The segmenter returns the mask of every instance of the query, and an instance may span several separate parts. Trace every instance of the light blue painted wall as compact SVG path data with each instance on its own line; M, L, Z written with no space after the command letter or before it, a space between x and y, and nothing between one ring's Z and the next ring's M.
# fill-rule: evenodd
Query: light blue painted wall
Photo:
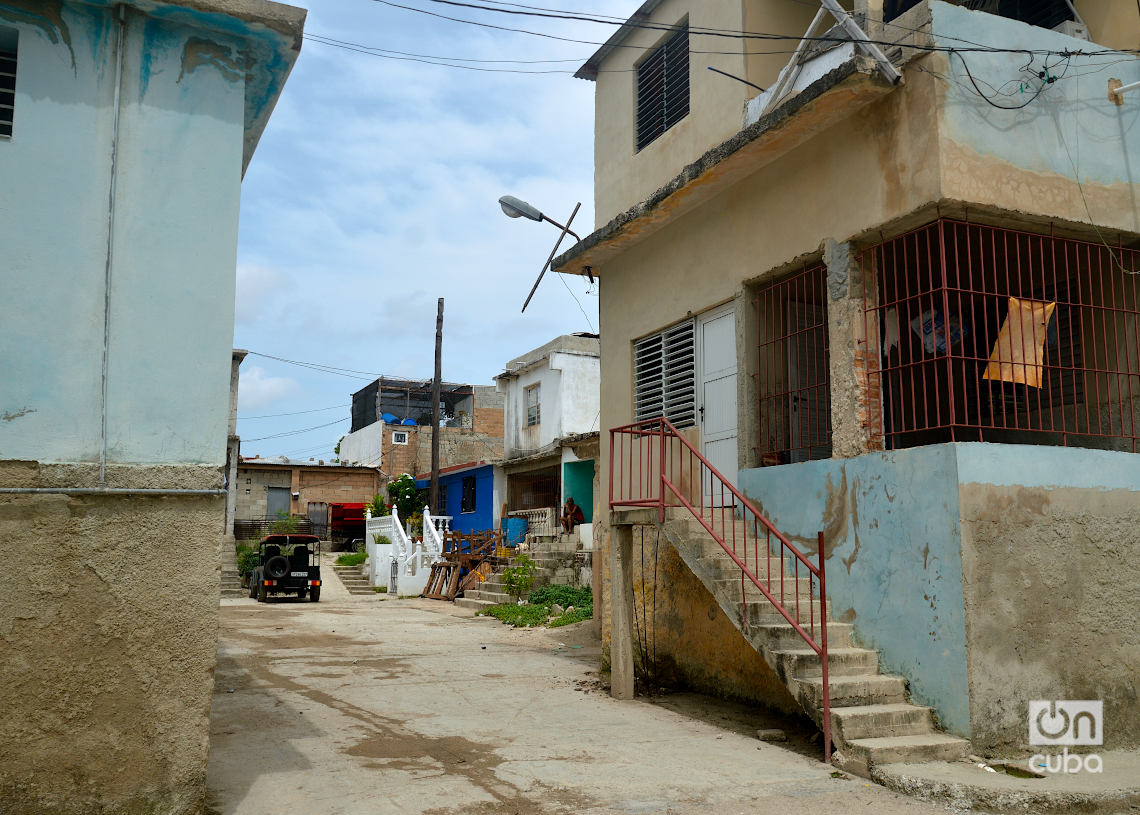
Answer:
M940 445L839 460L829 460L741 471L740 487L805 553L816 551L816 534L822 527L828 535L827 582L833 616L854 623L860 643L880 650L882 669L910 678L912 698L933 707L949 732L968 736L970 726L956 457L953 445Z
M959 480L963 484L973 483L1005 486L1075 488L1106 491L1120 489L1140 491L1140 456L1127 452L1076 448L972 443L956 444Z
M1136 183L1139 170L1134 158L1140 153L1140 105L1134 95L1122 106L1113 105L1107 98L1109 78L1119 78L1125 83L1140 80L1140 62L1122 53L1114 59L1110 56L1073 57L1066 77L1050 86L1036 101L1019 110L999 110L977 97L959 56L949 56L951 75L940 125L945 137L1023 168L1103 184ZM1101 46L995 15L978 12L937 0L931 0L932 28L938 46L966 49L987 46L1062 51L1104 51ZM1013 96L995 98L998 105L1018 105L1031 97L1018 91L1017 79L1030 77L1020 71L1030 57L1020 53L989 53L976 51L962 51L970 71L990 97L994 95L982 82L1001 87L1013 79ZM1063 59L1050 57L1053 73L1064 74ZM1041 69L1044 57L1038 55L1033 64Z
M238 41L134 12L129 13L121 113L109 356L108 460L113 463L224 463L239 200L246 113L244 74L227 66L225 48L238 60ZM0 142L0 240L5 249L6 314L0 330L4 351L0 413L27 413L0 425L0 458L71 462L98 459L104 280L114 87L115 26L111 10L68 3L62 7L62 26L0 2L0 24L19 31L19 56L13 139Z

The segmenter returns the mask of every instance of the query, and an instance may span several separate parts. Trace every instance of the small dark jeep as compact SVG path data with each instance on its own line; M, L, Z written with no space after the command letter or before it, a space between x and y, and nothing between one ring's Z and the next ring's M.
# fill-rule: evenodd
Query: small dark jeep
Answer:
M299 598L304 598L307 593L311 602L319 602L321 580L319 563L320 539L314 535L272 534L261 539L258 548L258 564L251 575L249 596L263 603L270 594L294 594Z

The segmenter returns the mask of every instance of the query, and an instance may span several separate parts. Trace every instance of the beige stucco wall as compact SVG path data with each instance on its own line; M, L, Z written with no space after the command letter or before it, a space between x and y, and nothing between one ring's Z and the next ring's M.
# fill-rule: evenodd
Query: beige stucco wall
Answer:
M613 216L649 196L698 155L740 130L744 103L755 91L746 85L708 70L709 65L739 77L746 75L740 39L690 35L690 51L732 51L727 54L690 53L690 113L639 153L636 149L636 65L669 34L644 28L633 33L605 62L595 84L595 225L607 223ZM690 0L665 0L652 14L653 22L676 26L687 18L691 29L699 26L740 31L743 12L740 2L701 3Z
M4 724L0 731L0 813L197 813L204 801L209 712L215 661L219 584L217 549L225 510L225 497L71 497L55 494L0 496L0 534L11 579L0 612L0 686L5 687ZM117 468L108 475L119 482L188 488L220 488L221 473L174 472L180 468ZM6 484L45 486L45 482L84 483L74 472L37 475L38 465L8 462L0 472Z
M1140 8L1136 4L1118 0L1075 0L1075 7L1088 27L1091 39L1096 43L1118 50L1134 50L1140 47Z
M975 750L987 755L1012 755L1028 749L1026 711L1030 699L1104 700L1104 736L1106 748L1136 747L1140 727L1136 668L1140 663L1140 629L1135 622L1140 602L1140 563L1136 557L1140 534L1140 503L1136 489L1041 488L965 483L960 486L963 583L965 605L972 744Z

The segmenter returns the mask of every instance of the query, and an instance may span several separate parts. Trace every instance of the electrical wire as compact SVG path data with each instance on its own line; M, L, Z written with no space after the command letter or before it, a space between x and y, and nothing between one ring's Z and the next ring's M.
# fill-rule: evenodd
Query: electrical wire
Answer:
M239 420L247 420L273 418L311 413L320 412L336 409L343 409L352 405L336 405L324 408L299 411L283 413L252 416L248 416L238 415Z
M1022 53L1031 55L1066 56L1077 54L1114 54L1122 52L1109 50L1091 51L1060 51L1048 49L1003 48L979 45L968 48L932 45L902 44L892 41L866 39L864 42L887 47L902 47L924 52L947 52ZM709 29L690 26L690 34L736 39L799 42L849 43L851 39L845 36L831 36L807 37L796 35L785 35L727 29ZM388 0L371 0L376 3L462 24L514 33L521 33L561 41L595 45L605 45L598 42L565 37L527 29L515 28L450 16ZM618 25L612 20L575 14L560 15L489 8L456 0L426 0L428 2L522 15L551 17L573 21L592 22L609 25ZM672 31L676 26L627 20L620 26L656 31ZM613 47L628 47L644 51L644 46L616 43Z
M261 357L326 373L358 379L372 379L381 378L382 374L337 367L316 363L298 361L249 350L248 355Z
M243 439L244 442L253 442L260 441L303 434L319 429L331 426L349 420L349 417L344 417L335 421L319 425L273 434L267 436L248 439Z

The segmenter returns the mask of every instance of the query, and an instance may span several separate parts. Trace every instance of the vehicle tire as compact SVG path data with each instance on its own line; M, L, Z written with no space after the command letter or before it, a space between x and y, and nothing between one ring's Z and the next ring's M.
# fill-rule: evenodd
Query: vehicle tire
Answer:
M311 602L319 602L320 590L320 586L315 586L310 589L309 598Z
M266 602L268 595L267 587L265 585L264 580L259 580L257 591L257 602L262 603Z
M277 555L268 559L263 568L265 574L269 579L276 580L280 580L284 578L288 575L290 567L289 561L285 556Z
M302 588L297 590L297 598L303 600L306 595L307 589Z
M248 588L248 595L250 599L255 599L257 595L257 589L261 582L260 573L256 569L250 576Z

